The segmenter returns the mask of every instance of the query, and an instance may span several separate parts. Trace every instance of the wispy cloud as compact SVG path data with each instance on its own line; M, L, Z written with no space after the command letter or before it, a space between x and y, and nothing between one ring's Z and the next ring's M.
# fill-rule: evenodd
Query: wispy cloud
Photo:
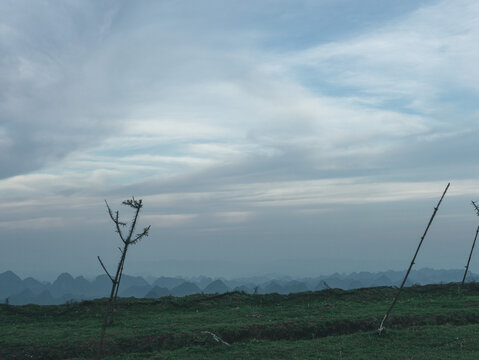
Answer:
M182 226L190 222L197 217L197 214L168 214L164 215L146 215L142 217L143 222L151 223L152 226L161 228L164 227L177 227Z
M243 211L228 211L226 212L220 212L215 215L220 218L220 222L221 221L234 224L237 223L241 223L246 221L251 218L254 214L253 212Z
M284 67L296 69L300 77L308 76L314 78L308 83L320 83L342 88L344 92L366 97L376 98L381 105L391 107L397 111L404 109L434 116L437 123L447 120L440 113L453 104L461 108L471 98L458 99L456 94L477 93L477 82L479 74L475 66L479 56L474 47L479 35L479 8L477 4L467 1L442 1L430 6L424 7L393 22L341 42L336 42L314 46L303 51L292 53L285 61Z
M4 2L0 4L0 97L0 217L9 224L44 231L69 218L93 221L104 214L103 198L118 202L131 195L143 196L148 206L144 219L166 232L191 230L184 239L208 232L219 234L233 227L251 232L256 222L277 216L292 228L296 227L288 213L332 215L346 204L377 206L435 198L447 181L453 180L452 196L460 197L477 196L476 180L479 175L475 150L479 128L477 120L479 5L468 1L404 1L378 8L376 1L315 2L242 2L225 6L222 1L210 0L201 3L96 1L67 2L61 6L54 2Z

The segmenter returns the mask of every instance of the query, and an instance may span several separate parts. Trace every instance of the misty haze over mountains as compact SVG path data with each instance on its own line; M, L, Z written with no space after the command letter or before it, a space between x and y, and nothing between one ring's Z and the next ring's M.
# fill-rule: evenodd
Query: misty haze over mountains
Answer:
M180 297L198 293L215 294L220 294L232 291L242 291L253 294L256 290L258 294L273 293L287 294L292 293L323 290L328 288L351 289L365 287L388 286L399 286L404 276L404 271L394 271L390 270L383 272L356 272L348 274L342 274L336 273L331 275L305 278L295 278L284 276L262 276L232 279L216 278L201 276L193 278L173 277L159 277L146 280L142 277L136 276L123 275L119 293L120 297L157 298L168 296ZM61 273L54 282L43 282L30 277L22 279L10 270L0 274L0 300L13 305L35 304L44 305L62 304L69 301L78 301L106 297L112 284L106 275L100 275L92 280L79 276L75 278L68 273ZM448 283L461 281L463 274L463 270L437 270L425 268L412 271L406 284L408 286L419 284ZM466 281L474 281L479 280L479 274L469 273Z

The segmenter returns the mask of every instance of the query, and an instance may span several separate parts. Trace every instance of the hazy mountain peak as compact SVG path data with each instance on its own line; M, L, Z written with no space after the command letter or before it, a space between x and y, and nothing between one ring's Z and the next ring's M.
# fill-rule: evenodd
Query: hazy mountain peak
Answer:
M58 283L63 283L70 282L74 281L74 279L72 275L66 272L62 273L61 273L54 282L53 284Z
M180 297L197 293L201 293L201 289L194 283L186 281L172 289L171 291L171 295Z
M228 288L223 281L218 279L214 281L209 284L204 288L203 292L209 294L219 293L220 294L228 292L229 290Z
M16 275L13 271L12 271L9 270L2 273L0 273L0 280L7 281L21 281L21 278Z

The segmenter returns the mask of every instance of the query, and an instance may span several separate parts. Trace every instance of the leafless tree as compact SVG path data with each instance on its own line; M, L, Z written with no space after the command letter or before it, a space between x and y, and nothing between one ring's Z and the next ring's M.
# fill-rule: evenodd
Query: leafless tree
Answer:
M111 281L112 282L112 286L107 304L102 326L101 334L97 354L97 359L101 358L102 354L104 339L107 326L113 322L113 312L123 271L126 255L130 245L133 245L137 243L144 237L148 236L151 225L143 229L143 231L135 234L135 229L140 211L143 206L142 200L136 200L133 196L132 198L121 203L134 209L134 215L128 228L128 224L119 220L119 212L117 211L113 212L105 199L105 201L109 215L115 226L115 231L119 236L123 244L123 247L119 247L121 254L119 262L117 266L115 276L113 276L109 273L100 257L98 255L98 259L103 269ZM127 228L126 232L122 231L122 228Z

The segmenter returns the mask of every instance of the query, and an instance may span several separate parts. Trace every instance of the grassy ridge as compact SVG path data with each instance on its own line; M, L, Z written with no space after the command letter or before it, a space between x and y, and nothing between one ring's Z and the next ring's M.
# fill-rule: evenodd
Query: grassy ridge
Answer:
M474 340L479 333L479 285L467 284L462 296L457 295L457 284L408 287L402 295L390 319L386 336L377 336L376 330L397 289L385 287L344 291L335 289L287 295L249 295L239 292L222 295L195 295L182 298L163 298L159 300L121 299L115 314L115 324L107 330L106 353L113 359L167 358L192 359L205 357L223 359L305 358L328 359L386 358L397 359L479 359L479 350ZM63 359L70 358L85 359L93 356L104 307L104 299L58 306L1 306L0 311L0 359ZM202 331L210 331L231 343L230 347L215 342L212 336Z

